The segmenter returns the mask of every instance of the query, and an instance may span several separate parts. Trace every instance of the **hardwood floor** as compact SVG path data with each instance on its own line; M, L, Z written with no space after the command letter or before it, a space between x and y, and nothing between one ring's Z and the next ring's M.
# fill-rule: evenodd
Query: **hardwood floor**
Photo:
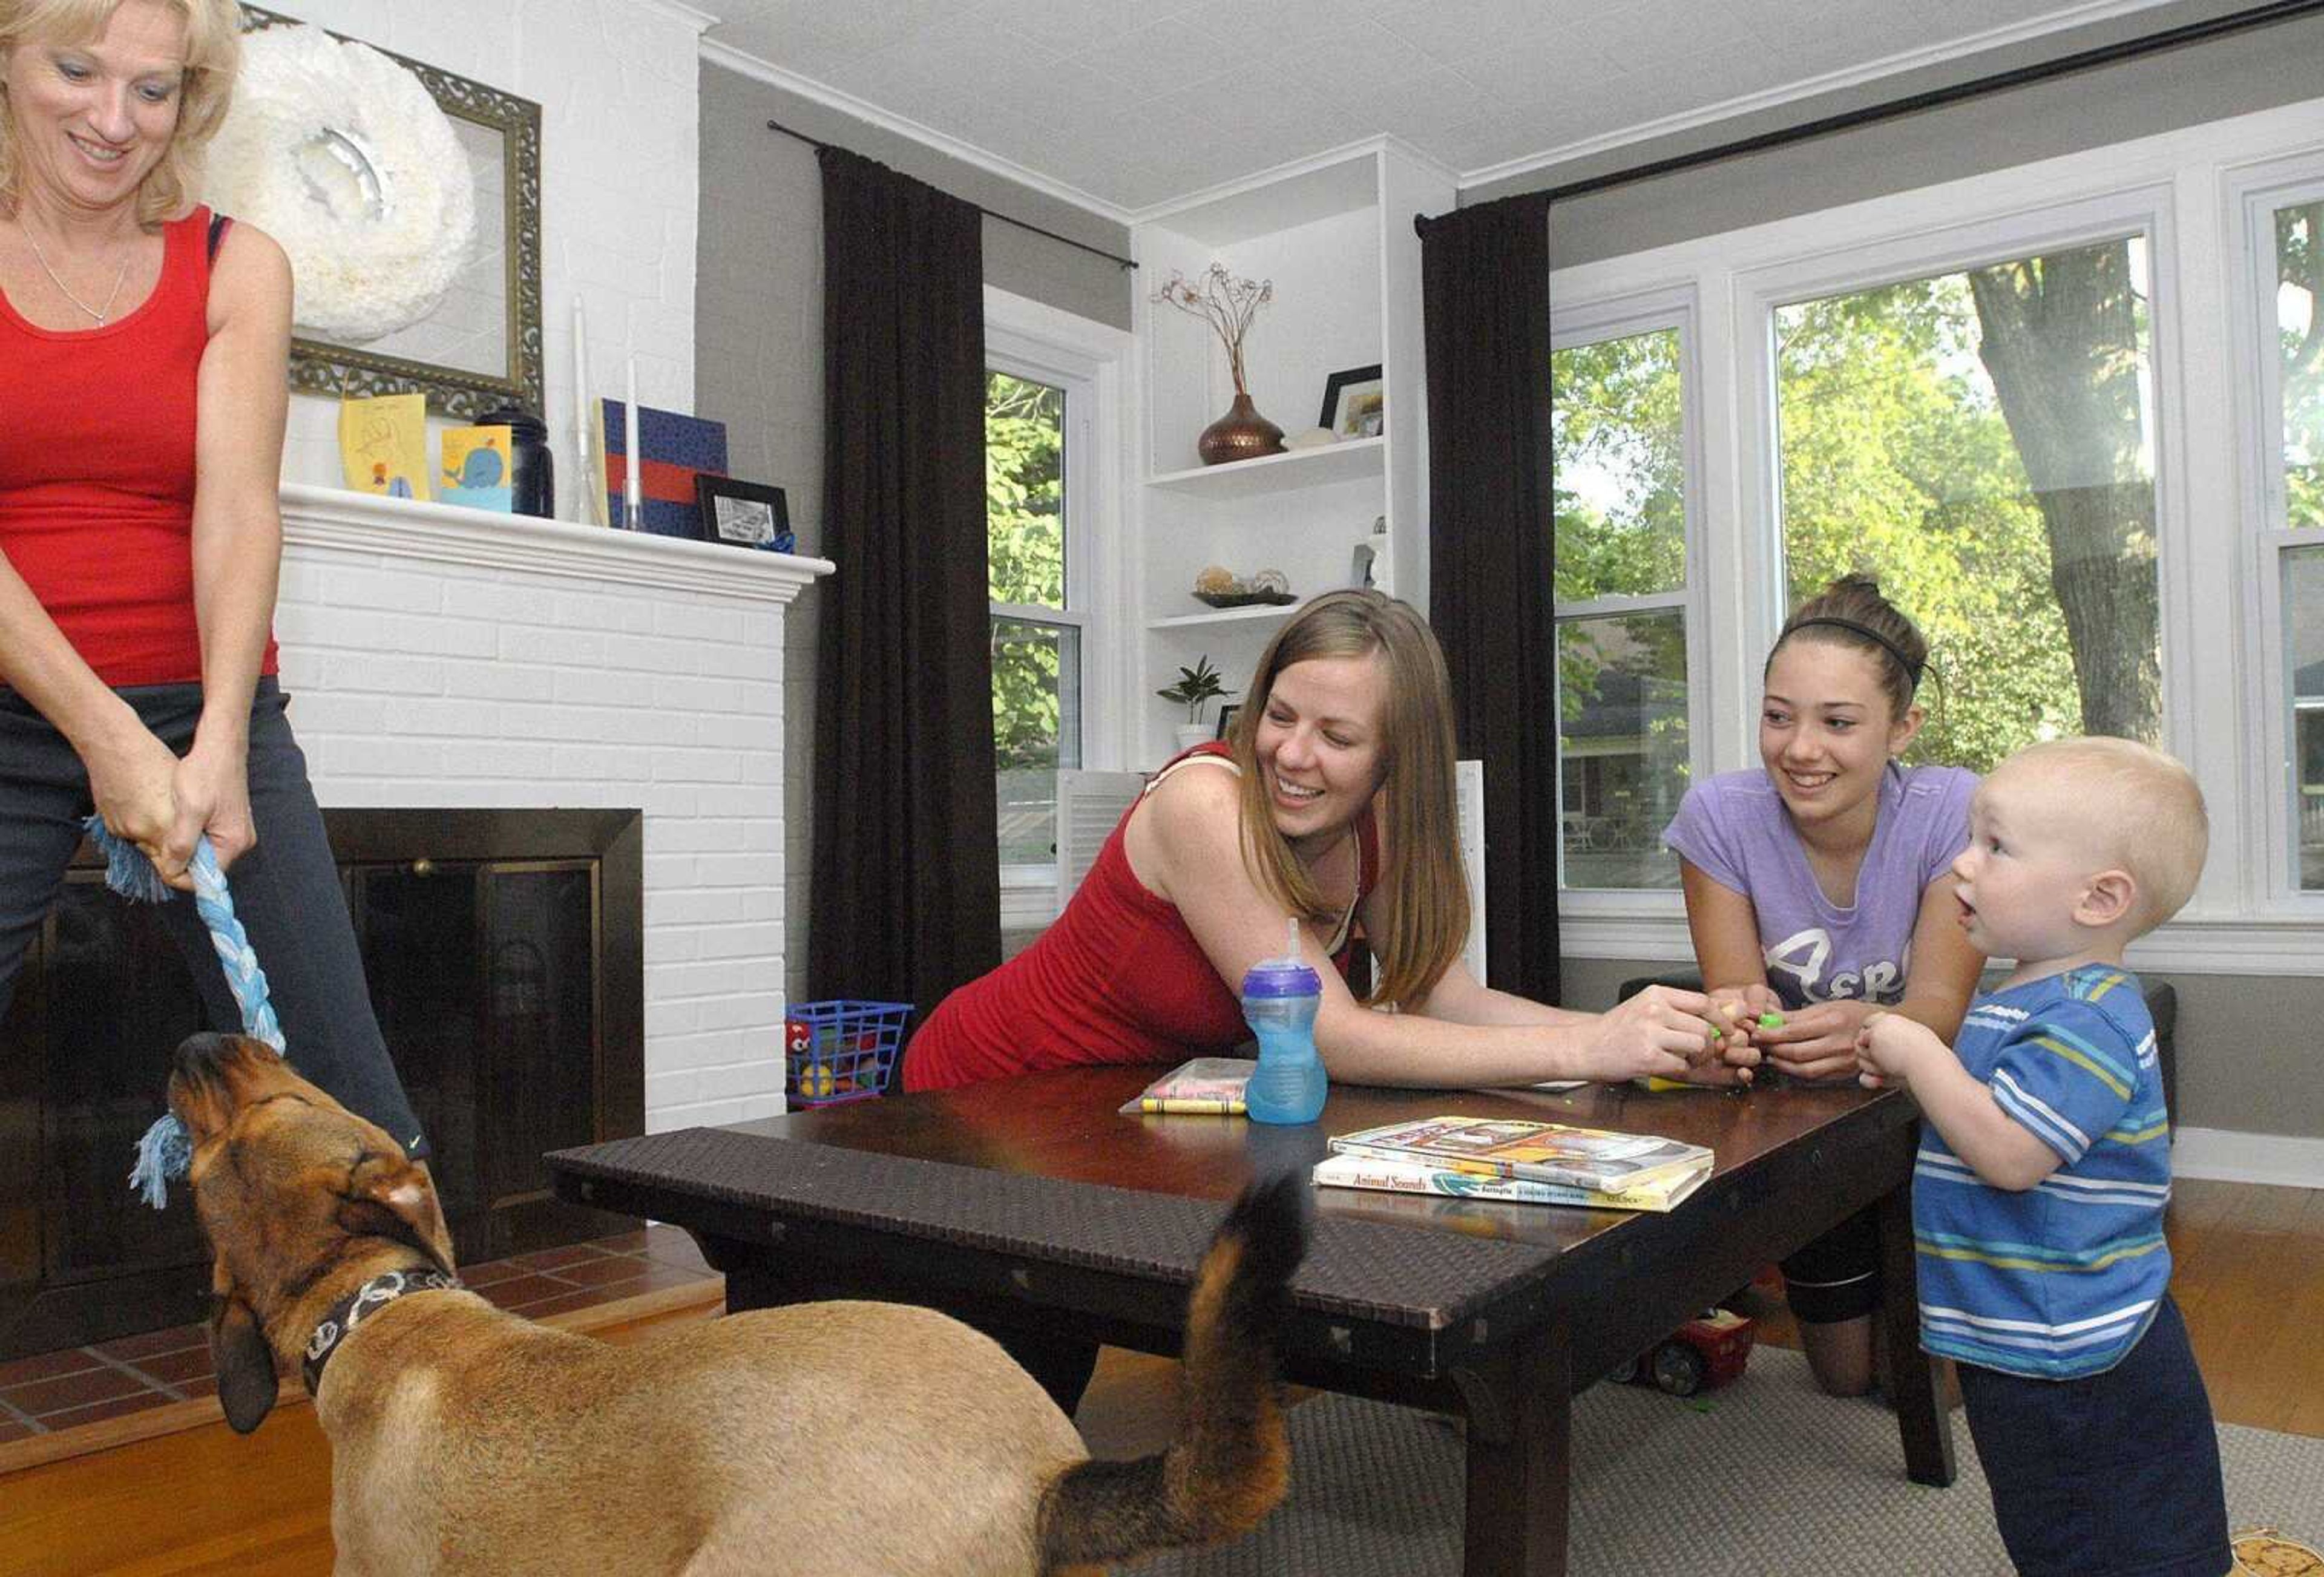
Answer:
M162 1573L234 1573L235 1577L313 1577L330 1569L327 1451L307 1406L284 1406L253 1436L239 1439L221 1423L0 1477L0 1577L157 1577ZM2324 1431L2324 1192L2181 1181L2167 1226L2176 1262L2174 1284L2221 1421L2323 1437ZM1126 1456L1155 1448L1175 1427L1175 1364L1108 1349L1079 1416L1093 1452ZM606 1340L627 1341L709 1312L696 1307L599 1333ZM1786 1321L1774 1317L1763 1328L1763 1339L1790 1344Z

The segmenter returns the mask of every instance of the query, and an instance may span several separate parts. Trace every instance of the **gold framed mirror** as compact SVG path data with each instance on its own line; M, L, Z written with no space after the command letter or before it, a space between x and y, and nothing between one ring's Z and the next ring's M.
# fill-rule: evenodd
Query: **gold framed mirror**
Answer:
M473 251L445 298L429 316L362 346L336 344L293 330L289 383L294 391L356 397L404 392L422 392L431 412L471 420L512 400L545 416L540 262L540 109L539 104L383 50L379 51L411 71L448 118L471 166L475 193L476 238ZM246 3L242 8L244 32L306 23ZM347 159L334 146L326 152Z

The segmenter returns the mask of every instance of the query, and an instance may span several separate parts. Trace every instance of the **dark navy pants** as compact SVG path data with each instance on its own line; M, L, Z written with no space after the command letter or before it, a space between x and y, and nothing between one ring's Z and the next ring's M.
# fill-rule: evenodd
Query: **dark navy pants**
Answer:
M257 843L227 871L228 892L263 970L293 1067L355 1111L384 1128L416 1157L429 1154L427 1141L392 1062L372 1009L351 921L306 766L285 715L287 699L272 678L263 678L253 700L247 772ZM85 768L67 740L23 697L0 687L0 1012L5 1012L27 950L54 902L92 803ZM240 1033L242 1016L189 894L174 894L161 907L166 925L193 975L213 1028ZM155 735L181 755L190 747L202 703L199 685L124 687L120 693ZM157 1111L172 1047L152 1047Z
M2113 1370L2072 1380L2051 1380L2005 1374L1964 1363L1958 1366L1965 1412L1992 1494L2004 1544L2023 1577L2220 1577L2233 1567L2216 1429L2206 1391L2176 1303L2166 1295L2144 1336Z

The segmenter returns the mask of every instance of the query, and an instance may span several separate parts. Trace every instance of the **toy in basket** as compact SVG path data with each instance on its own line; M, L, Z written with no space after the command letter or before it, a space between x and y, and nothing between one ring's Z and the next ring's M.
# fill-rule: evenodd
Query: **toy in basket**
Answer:
M886 1087L912 1004L842 999L792 1004L785 1023L786 1090L793 1102L805 1106L819 1106L878 1096Z

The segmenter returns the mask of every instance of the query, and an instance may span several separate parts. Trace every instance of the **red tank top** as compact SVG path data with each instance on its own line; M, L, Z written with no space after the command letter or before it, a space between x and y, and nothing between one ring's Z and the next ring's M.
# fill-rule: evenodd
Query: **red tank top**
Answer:
M914 1035L904 1062L907 1090L938 1089L1065 1066L1167 1061L1193 1054L1225 1052L1250 1038L1235 990L1221 979L1176 908L1140 883L1130 866L1123 838L1134 805L1122 816L1063 913L1034 943L998 969L951 992ZM1358 906L1377 884L1379 861L1377 830L1368 810L1358 821ZM1213 742L1187 753L1224 755L1228 747ZM1344 945L1332 961L1345 977L1351 951Z
M48 330L30 324L0 295L0 550L85 661L108 687L190 682L202 678L190 547L196 476L197 376L208 341L208 209L200 208L164 226L165 257L159 281L145 302L115 321L85 330ZM262 669L275 672L276 650L270 638Z

